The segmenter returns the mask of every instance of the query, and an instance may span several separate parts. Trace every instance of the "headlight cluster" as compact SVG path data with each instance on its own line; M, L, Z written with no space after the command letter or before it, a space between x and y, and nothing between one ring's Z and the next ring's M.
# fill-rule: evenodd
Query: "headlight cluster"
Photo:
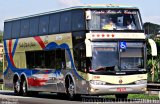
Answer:
M96 85L105 85L106 83L107 82L96 80L91 80L90 83Z
M138 81L134 82L137 84L147 84L147 80L140 80Z

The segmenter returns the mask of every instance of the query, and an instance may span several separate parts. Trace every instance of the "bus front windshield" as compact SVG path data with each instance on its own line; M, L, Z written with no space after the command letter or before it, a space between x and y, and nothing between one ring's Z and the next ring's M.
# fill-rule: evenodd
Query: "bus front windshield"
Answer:
M118 59L119 61L118 54L117 43L115 42L112 42L108 43L94 43L93 47L92 48L93 52L92 50L93 55L92 60L92 69L97 70L105 69L106 67L115 68L113 67L118 66Z
M90 19L88 23L89 27L89 30L142 30L142 23L140 17L139 11L137 10L127 9L129 10L123 9L125 10L113 9L107 10L109 9L105 10L91 10L91 21Z
M121 49L119 45L121 44L118 42L106 42L108 43L102 42L94 42L92 45L92 70L97 71L102 71L100 70L107 71L135 71L139 70L144 69L144 54L143 43L131 42L126 42L127 47L125 48L127 49Z

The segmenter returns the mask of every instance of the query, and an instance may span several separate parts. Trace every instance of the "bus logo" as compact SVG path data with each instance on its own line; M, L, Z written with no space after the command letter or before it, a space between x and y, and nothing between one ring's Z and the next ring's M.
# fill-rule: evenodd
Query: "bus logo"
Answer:
M126 49L126 42L120 42L120 49Z

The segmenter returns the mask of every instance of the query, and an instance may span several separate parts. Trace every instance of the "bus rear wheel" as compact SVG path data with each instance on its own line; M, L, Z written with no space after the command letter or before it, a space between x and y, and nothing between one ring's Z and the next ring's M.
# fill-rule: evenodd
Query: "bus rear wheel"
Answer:
M20 91L21 95L26 96L27 94L27 84L26 80L22 80L20 86Z
M20 80L18 78L15 82L14 80L14 92L16 95L20 95Z
M23 96L35 96L39 94L39 92L37 91L28 91L27 83L26 80L22 80L20 86L20 94Z

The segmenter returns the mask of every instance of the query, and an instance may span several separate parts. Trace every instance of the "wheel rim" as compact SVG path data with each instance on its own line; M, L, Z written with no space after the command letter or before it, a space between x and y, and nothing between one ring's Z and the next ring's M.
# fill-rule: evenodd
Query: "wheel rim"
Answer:
M25 80L22 86L23 92L25 95L26 91L26 85Z
M18 79L15 83L15 91L20 92L20 81Z
M73 83L70 83L68 89L68 91L70 95L70 97L73 97L74 95L74 87Z

